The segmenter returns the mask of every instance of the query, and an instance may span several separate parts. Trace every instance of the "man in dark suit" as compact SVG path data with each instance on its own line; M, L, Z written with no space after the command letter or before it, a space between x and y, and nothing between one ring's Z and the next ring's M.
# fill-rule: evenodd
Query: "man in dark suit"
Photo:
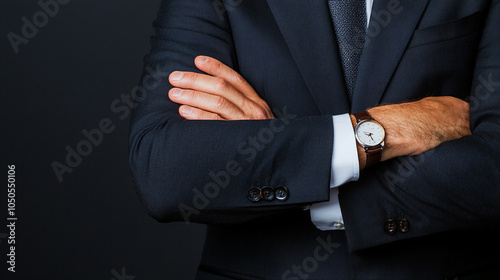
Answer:
M151 215L162 222L183 221L209 224L205 249L198 275L202 279L478 279L500 275L500 242L497 237L500 220L500 34L500 0L367 0L366 13L349 11L353 6L365 6L357 1L296 1L258 0L252 1L164 0L159 11L150 53L145 59L146 66L173 74L143 95L132 116L130 134L130 163L140 196ZM366 30L346 23L348 14L362 20L369 19ZM470 100L470 106L459 99Z

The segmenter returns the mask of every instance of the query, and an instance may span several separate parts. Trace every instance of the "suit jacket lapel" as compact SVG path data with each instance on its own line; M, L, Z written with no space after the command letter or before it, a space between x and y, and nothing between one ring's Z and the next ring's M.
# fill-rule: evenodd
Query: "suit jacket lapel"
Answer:
M335 35L326 1L296 1L268 0L269 5L286 42L321 113L326 114L337 114L349 112L349 102L342 71Z
M427 5L430 0L399 0L400 5L395 9L393 0L375 0L369 26L367 33L367 38L360 62L354 96L351 108L351 112L357 112L365 110L370 107L377 106L380 102L390 80L400 60ZM390 14L390 18L386 15Z

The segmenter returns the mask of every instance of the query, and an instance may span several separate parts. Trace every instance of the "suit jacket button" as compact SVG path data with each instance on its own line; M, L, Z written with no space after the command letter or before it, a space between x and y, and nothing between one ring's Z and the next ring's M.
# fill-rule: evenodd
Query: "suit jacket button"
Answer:
M251 201L256 202L260 201L261 197L261 189L256 187L253 187L249 189L248 194L248 199Z
M409 222L406 218L402 218L397 220L397 226L399 230L403 233L405 233L409 231Z
M395 220L393 219L388 219L384 224L384 230L387 234L392 235L396 232L397 228L397 225Z
M261 189L262 197L264 200L271 201L275 198L275 193L273 188L269 186L266 186Z
M284 186L280 186L275 189L276 200L277 199L283 201L287 199L289 195L288 189Z

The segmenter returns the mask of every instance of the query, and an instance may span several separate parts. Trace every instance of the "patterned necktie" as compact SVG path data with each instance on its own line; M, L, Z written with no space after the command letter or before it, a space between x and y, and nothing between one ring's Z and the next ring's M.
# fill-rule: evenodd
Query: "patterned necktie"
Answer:
M365 0L328 0L328 4L330 9L331 15L339 46L341 60L344 72L344 76L350 99L352 100L362 49L365 41L367 16L366 13L366 5Z

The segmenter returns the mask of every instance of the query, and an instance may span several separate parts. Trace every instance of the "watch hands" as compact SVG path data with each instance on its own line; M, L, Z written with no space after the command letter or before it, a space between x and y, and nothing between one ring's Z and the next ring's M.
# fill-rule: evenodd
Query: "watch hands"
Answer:
M369 136L372 140L373 142L374 140L372 136L374 134L369 132L364 132L365 135Z

